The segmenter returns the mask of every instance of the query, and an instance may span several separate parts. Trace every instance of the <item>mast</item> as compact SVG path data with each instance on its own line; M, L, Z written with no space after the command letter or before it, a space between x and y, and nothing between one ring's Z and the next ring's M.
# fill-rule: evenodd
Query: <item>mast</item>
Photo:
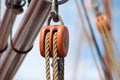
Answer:
M14 22L17 15L23 12L23 8L22 7L17 9L13 9L13 10L9 7L7 7L5 12L4 16L0 25L0 59L2 54L2 53L7 49L8 45L7 41L10 33L11 27L12 29L11 22L11 18L13 15L13 22ZM13 7L16 3L17 4L16 6L20 6L20 3L22 2L17 3L19 2L15 2L15 4L13 4ZM7 3L9 2L6 1L6 5L10 5L9 6L11 5ZM1 62L1 58L0 60Z
M38 34L41 27L45 21L45 20L47 17L48 13L50 9L50 5L46 2L43 0L32 0L30 5L29 6L27 11L26 12L26 13L21 22L18 29L17 30L14 37L13 36L12 44L14 47L15 48L21 52L22 50L23 52L29 50L32 46L35 39L37 35ZM13 47L9 46L8 49L4 55L4 57L2 61L2 66L0 66L0 78L1 80L5 80L12 79L20 66L26 56L26 53L22 54L24 53L16 53L13 49Z

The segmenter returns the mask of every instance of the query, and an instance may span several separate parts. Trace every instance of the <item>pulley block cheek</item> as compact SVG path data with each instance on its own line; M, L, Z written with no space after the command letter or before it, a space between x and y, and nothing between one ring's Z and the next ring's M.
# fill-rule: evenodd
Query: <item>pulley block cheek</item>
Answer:
M98 16L95 20L95 23L97 27L97 28L101 33L100 28L101 27L102 27L104 23L108 30L110 30L111 29L110 24L106 15L100 15L102 16ZM102 26L99 25L102 24Z
M57 45L59 57L65 57L66 56L68 52L69 40L69 35L67 27L63 26L65 25L60 25L58 30L57 39Z
M46 27L42 27L40 31L40 39L39 44L40 52L43 57L45 57L45 38L47 33L51 31L49 30L48 26L44 26ZM49 42L50 42L50 41L49 40ZM49 45L50 47L50 44Z
M48 26L42 27L40 34L40 52L43 57L45 57L45 37L48 32L50 33L49 37L49 41L50 53L50 57L53 57L53 36L56 31L57 33L57 43L58 57L65 57L67 55L69 43L69 38L68 29L63 25L52 25Z

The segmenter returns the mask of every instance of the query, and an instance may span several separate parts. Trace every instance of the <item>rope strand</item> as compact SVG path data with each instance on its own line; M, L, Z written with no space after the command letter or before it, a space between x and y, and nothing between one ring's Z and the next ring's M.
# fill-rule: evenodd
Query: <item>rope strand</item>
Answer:
M55 32L53 36L53 80L59 80L58 77L58 67L57 54L58 56L57 51L57 32Z
M115 51L114 51L110 37L107 30L107 27L103 21L101 21L101 24L104 26L100 28L103 28L104 32L103 35L104 33L104 37L106 42L104 43L108 46L105 46L109 48L106 48L110 51L108 53L109 57L111 57L111 62L113 70L115 70L120 77L120 75L119 68L115 60L117 58L113 55L115 55ZM106 31L107 31L107 32L106 33ZM114 69L114 67L115 67L115 68Z
M45 40L45 56L46 68L46 80L50 80L50 62L49 57L50 59L49 55L50 51L49 42L49 33L50 35L49 31L46 35Z

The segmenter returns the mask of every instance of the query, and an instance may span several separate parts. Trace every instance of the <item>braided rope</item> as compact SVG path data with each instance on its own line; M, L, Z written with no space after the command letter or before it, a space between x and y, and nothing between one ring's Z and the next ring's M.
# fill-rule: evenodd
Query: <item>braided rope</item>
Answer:
M108 44L107 44L108 43L106 39L106 36L105 37L104 31L102 26L102 23L99 21L98 24L100 27L101 34L105 45L107 49L107 51L108 52L107 55L110 58L110 62L113 62L113 58L112 58L112 55L110 55L111 51ZM106 75L106 78L108 78L109 75L112 76L112 72L111 71L112 70L111 67L106 65L107 69L110 69L106 71L109 73ZM111 78L105 80L111 80ZM108 68L108 67L110 67ZM108 75L108 74L110 74Z
M103 26L103 28L106 34L105 33L106 37L105 35L107 43L107 45L110 47L108 47L111 51L110 55L111 55L113 60L112 61L112 67L116 67L114 68L112 69L114 70L117 72L118 76L120 76L119 67L117 63L115 61L116 57L115 59L114 56L115 52L113 48L112 43L110 40L111 40L108 32L107 27L104 22L105 21L101 21L101 23ZM113 53L114 53L114 54L113 55Z
M99 24L101 33L103 40L108 52L108 56L109 56L111 61L110 62L114 61L113 60L113 58L111 54L109 53L113 53L112 52L106 38L106 36L104 32L103 27L101 27L102 25L102 23L98 22Z
M58 56L57 51L57 32L55 32L53 36L53 80L59 80L58 77L58 67L57 54Z
M109 60L108 60L110 63L107 64L111 64L110 66L107 66L111 68L111 70L109 70L110 73L109 74L112 75L112 72L111 71L112 69L115 70L115 72L117 72L118 76L120 75L120 72L119 72L119 67L117 66L117 63L115 62L113 53L115 53L115 51L113 50L112 43L111 44L110 38L108 33L106 33L106 29L105 28L107 27L106 24L102 21L99 23L99 26L103 26L103 27L100 27L100 30L101 30L101 34L103 38L103 40L106 47L106 50L107 50L107 55L109 57ZM114 68L114 67L116 67ZM110 66L111 66L111 67Z
M115 51L116 51L116 54L115 57L116 57L116 59L118 61L120 60L119 57L120 57L119 51L118 49L115 40L114 39L113 36L110 30L110 31L107 28L105 24L105 21L102 21L103 24L104 24L104 26L103 27L106 33L107 36L106 36L108 38L108 41L110 42L110 45L111 45L111 49L113 49L115 55ZM112 44L112 43L114 43ZM115 47L113 48L113 47ZM114 48L116 48L114 49Z
M114 49L116 53L115 57L117 58L118 62L120 64L119 60L120 61L119 57L120 57L120 54L119 54L119 49L118 49L115 39L114 38L111 31L108 31L106 30L107 34L110 34L108 35L108 38L111 38L109 39L113 43L113 46L115 49ZM120 65L119 66L120 66Z
M49 57L50 59L49 55L50 51L49 42L49 31L46 35L45 40L45 56L46 68L46 80L50 80L50 62Z
M112 33L110 33L110 32L107 28L105 24L106 24L105 21L102 20L103 28L106 34L106 38L108 41L110 45L110 46L114 53L115 53L115 49L113 48L114 46L117 50L117 54L119 52L116 45L114 40L112 39L113 37L112 38ZM114 44L111 43L114 42Z

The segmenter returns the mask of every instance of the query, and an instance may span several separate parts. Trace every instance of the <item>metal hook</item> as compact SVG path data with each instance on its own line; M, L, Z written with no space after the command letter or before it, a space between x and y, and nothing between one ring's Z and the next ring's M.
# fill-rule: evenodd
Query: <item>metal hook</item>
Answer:
M58 15L58 7L57 2L59 1L55 0L52 0L52 7L50 12L53 16Z
M62 0L60 1L59 1L55 4L60 5L66 3L68 0ZM47 1L46 2L51 3L53 2L49 0L45 0Z
M64 23L60 15L58 15L58 22L59 20L61 24L65 24ZM48 23L46 24L50 25L51 19L53 19L53 17L51 15L48 19Z
M63 1L58 1L58 3L56 4L60 5L65 3L69 0L61 0Z
M53 0L51 1L52 5L50 13L50 17L48 19L48 23L49 25L52 18L54 22L58 22L59 20L63 25L63 22L60 16L59 14L58 16L58 4L56 3L63 3L63 1Z
M59 21L58 16L58 5L57 4L58 0L52 0L52 4L51 11L50 10L51 17L52 17L54 22L58 22Z

